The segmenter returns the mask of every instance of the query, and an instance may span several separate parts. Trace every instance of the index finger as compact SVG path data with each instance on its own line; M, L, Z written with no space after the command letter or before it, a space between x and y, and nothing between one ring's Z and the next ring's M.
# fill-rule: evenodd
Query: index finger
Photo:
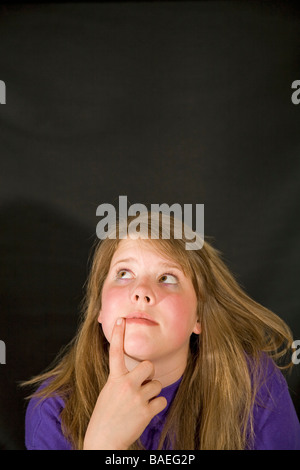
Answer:
M127 373L128 373L125 363L124 356L124 344L125 322L125 318L118 318L114 326L111 339L109 351L109 361L110 375L114 377L119 377Z

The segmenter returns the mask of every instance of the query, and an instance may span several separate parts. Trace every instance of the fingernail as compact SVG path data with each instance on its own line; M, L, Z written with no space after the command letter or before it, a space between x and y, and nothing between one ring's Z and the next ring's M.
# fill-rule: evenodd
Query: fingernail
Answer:
M123 320L123 318L121 317L117 319L116 323L117 325L121 325Z

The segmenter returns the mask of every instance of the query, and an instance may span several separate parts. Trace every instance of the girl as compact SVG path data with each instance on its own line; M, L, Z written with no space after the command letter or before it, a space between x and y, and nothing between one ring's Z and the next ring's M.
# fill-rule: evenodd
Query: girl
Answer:
M96 246L87 286L84 313L77 335L64 353L50 370L31 380L25 384L39 384L39 388L31 397L26 414L26 449L172 449L176 450L221 449L300 449L300 425L288 391L287 384L280 370L291 366L291 361L281 364L282 358L286 358L293 340L289 329L279 317L250 298L239 286L221 259L220 254L206 240L200 250L186 251L189 232L185 225L183 237L178 238L176 230L178 222L172 217L168 218L171 228L169 239L165 237L163 226L164 218L160 217L159 233L155 234L150 214L146 213L140 226L140 237L132 236L129 229L127 239L107 238ZM127 227L134 218L128 217Z

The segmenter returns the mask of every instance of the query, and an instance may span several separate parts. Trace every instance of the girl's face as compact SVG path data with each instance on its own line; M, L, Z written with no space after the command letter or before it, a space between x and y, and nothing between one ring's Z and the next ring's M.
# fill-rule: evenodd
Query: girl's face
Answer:
M196 317L197 305L197 297L191 280L185 276L177 262L166 258L156 252L147 240L137 240L127 239L121 241L113 256L108 274L103 286L102 295L102 305L98 320L108 341L110 341L113 327L118 317L126 318L124 345L124 354L138 361L144 360L159 361L166 359L174 361L186 361L189 347L189 340L192 333L200 334L201 329Z

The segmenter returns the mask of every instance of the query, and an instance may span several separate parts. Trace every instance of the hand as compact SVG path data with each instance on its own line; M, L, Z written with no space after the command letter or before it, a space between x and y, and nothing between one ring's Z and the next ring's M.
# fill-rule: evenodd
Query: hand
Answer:
M163 387L158 380L151 380L154 374L154 365L149 361L140 362L130 373L126 367L124 357L124 344L125 318L117 320L114 327L111 340L109 354L109 362L110 372L107 382L100 393L90 420L84 439L84 450L125 450L138 439L153 417L166 407L168 401L163 397L157 397Z

